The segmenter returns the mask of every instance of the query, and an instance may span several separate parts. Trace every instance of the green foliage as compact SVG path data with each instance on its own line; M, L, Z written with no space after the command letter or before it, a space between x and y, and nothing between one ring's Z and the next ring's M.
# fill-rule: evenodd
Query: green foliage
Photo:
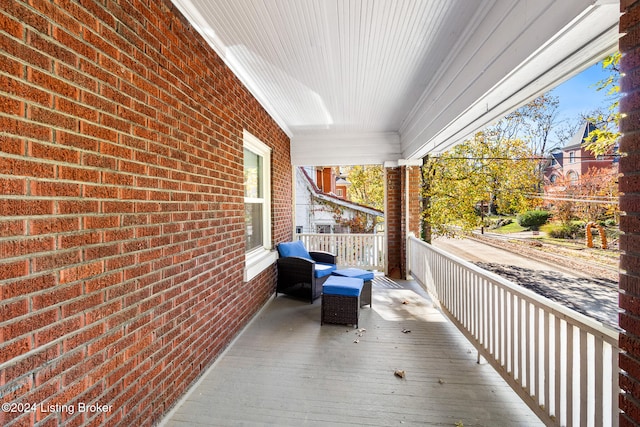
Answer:
M550 216L550 212L539 210L531 210L518 215L517 220L518 224L524 227L530 228L532 230L537 230L541 226L547 222Z
M348 197L351 201L383 211L384 209L384 173L382 165L368 165L364 166L352 166L347 171L347 180L352 184L348 189Z
M480 206L487 206L490 214L510 214L531 208L531 201L525 194L533 192L537 184L535 170L537 162L532 159L531 151L525 142L519 139L507 139L499 132L492 129L476 134L475 138L457 146L438 157L429 158L423 167L424 179L428 182L422 195L429 201L429 221L435 233L445 235L452 234L452 227L459 227L466 232L481 225Z
M566 223L564 224L556 225L551 227L546 231L549 237L561 239L575 239L584 234L584 228L582 225L574 223Z
M595 155L599 155L610 154L620 137L619 127L619 123L621 115L618 110L620 95L619 77L620 73L619 68L619 62L621 58L621 54L618 52L608 56L602 63L603 69L608 70L610 73L606 79L599 81L596 85L596 90L600 91L605 90L607 95L610 96L611 103L606 111L595 111L586 118L595 125L596 129L587 136L584 141L584 147Z

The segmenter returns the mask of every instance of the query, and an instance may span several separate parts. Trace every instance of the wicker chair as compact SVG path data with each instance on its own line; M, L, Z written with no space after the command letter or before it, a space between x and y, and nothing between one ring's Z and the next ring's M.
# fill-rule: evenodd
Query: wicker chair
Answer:
M279 243L277 247L280 256L277 262L278 273L276 294L281 293L309 300L312 304L322 293L322 285L336 268L336 255L327 252L317 251L308 252L302 241Z

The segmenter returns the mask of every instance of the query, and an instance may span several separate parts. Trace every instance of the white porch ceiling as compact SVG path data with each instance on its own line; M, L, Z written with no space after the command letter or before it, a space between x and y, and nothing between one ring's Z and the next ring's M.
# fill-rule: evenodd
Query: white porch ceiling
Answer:
M292 163L296 165L335 165L376 163L422 157L426 154L443 151L531 99L598 61L617 47L619 11L619 0L172 0L291 138Z

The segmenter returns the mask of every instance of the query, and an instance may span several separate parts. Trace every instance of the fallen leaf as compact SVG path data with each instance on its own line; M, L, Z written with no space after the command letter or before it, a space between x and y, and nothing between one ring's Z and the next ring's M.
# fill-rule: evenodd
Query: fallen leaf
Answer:
M405 378L405 374L406 375L404 370L395 370L394 375L400 378Z
M406 333L410 333L412 331L408 329L402 329L402 332L406 334Z
M409 301L405 300L401 303L405 305L409 304Z
M446 382L442 379L440 379L437 381L441 384L444 384Z
M352 342L357 343L359 343L359 341L360 340L356 339Z

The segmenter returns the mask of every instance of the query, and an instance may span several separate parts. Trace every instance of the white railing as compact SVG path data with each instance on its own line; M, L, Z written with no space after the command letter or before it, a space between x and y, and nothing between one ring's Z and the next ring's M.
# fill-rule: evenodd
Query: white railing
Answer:
M489 362L547 425L570 426L617 426L619 421L618 400L618 333L589 318L423 242L411 236L408 242L410 272L439 302L442 309L475 346L481 356Z
M337 264L341 267L359 267L357 268L385 271L385 238L384 234L344 234L302 233L295 235L304 243L306 248L310 251L318 250L330 252L337 255Z

